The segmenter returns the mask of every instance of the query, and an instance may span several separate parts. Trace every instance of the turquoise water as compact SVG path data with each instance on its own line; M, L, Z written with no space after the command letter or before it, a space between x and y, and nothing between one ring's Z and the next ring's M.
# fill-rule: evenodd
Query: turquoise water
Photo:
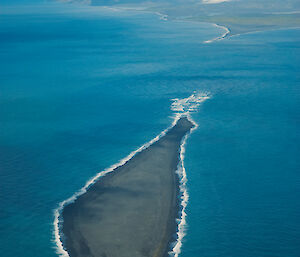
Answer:
M194 92L210 92L212 97L201 105L199 112L192 115L200 126L187 141L185 163L188 179L189 204L187 208L187 232L180 256L223 256L234 257L299 256L300 220L299 138L299 46L300 30L285 30L250 34L209 44L201 43L223 33L223 31L208 24L173 21L161 21L158 16L147 13L113 11L101 8L53 4L40 4L32 6L2 6L0 14L0 224L0 249L3 256L56 257L53 240L53 212L60 202L82 187L89 178L114 163L157 135L172 122L171 99L187 97Z

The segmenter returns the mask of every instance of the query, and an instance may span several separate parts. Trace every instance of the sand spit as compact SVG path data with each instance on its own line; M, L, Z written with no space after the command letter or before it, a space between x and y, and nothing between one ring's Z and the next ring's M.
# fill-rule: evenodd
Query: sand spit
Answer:
M182 140L194 125L186 117L182 117L177 122L175 126L156 142L136 155L127 162L102 178L90 187L86 193L78 197L75 202L64 207L62 214L63 221L62 230L64 237L64 247L71 257L96 257L115 256L122 257L129 256L133 257L152 256L158 257L167 256L170 249L170 243L176 240L174 237L177 229L176 217L178 218L180 205L179 192L179 180L176 172L179 161L179 151Z

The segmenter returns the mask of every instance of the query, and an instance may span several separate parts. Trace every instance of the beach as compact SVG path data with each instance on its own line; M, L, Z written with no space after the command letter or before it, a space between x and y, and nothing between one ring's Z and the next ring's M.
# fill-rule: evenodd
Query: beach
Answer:
M145 256L161 257L166 256L170 250L170 244L176 240L177 223L175 219L179 217L180 206L179 193L179 179L176 172L179 161L180 146L183 138L195 125L185 117L181 117L169 131L155 143L137 154L123 165L117 168L112 172L101 178L71 204L65 206L62 213L63 223L62 222L63 244L71 257L84 256L116 256L120 257L130 256L134 257Z

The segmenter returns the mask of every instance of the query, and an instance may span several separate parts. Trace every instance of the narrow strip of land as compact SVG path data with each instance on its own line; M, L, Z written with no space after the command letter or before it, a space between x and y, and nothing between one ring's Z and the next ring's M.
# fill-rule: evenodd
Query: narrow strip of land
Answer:
M178 217L179 205L178 195L179 191L178 178L175 172L179 161L179 152L182 139L190 130L194 126L185 116L177 121L176 125L154 144L136 155L126 163L100 179L73 203L65 207L62 213L63 220L62 229L64 236L64 246L71 257L142 257L146 256L157 257L167 256L171 241L175 240L174 235L177 228L176 218Z

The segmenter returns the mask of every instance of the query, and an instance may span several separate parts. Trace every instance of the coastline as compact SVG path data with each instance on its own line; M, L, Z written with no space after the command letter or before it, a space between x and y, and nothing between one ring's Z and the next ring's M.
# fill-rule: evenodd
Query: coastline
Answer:
M158 16L160 20L165 21L172 21L177 20L175 21L192 22L210 24L215 27L221 28L222 29L226 31L221 35L217 37L210 39L204 41L203 44L207 44L212 43L216 41L222 40L231 36L232 36L232 33L230 27L223 25L218 24L211 21L200 21L191 19L179 18L170 18L170 16L160 11L148 9L146 8L128 7L122 6L113 6L115 7L109 6L100 6L107 9L110 9L116 11L131 11L149 13L154 14Z
M62 214L65 207L71 204L88 191L93 185L97 183L99 178L101 177L105 178L107 174L112 175L117 173L115 170L124 165L131 160L137 155L141 153L162 139L171 130L175 127L178 121L184 117L192 124L190 131L186 132L184 136L182 137L178 151L178 159L176 168L174 170L174 175L176 173L176 182L174 186L176 190L176 203L173 207L175 215L169 222L173 223L172 227L169 231L170 238L167 244L168 247L160 251L162 254L157 256L166 256L168 252L171 256L178 256L182 243L181 241L184 236L185 218L185 209L188 199L187 191L185 186L186 180L186 176L183 163L184 153L184 146L189 134L195 129L197 128L197 124L192 120L188 113L177 113L171 126L163 131L156 137L135 151L131 153L125 158L120 161L120 162L101 172L87 182L85 186L71 197L60 203L58 208L55 210L54 231L54 236L56 245L57 255L66 257L70 256L63 243L65 235L62 233L63 221ZM177 238L174 238L175 234Z
M225 26L214 23L210 23L216 27L220 28L225 30L225 33L224 33L220 36L213 39L207 40L202 43L205 43L206 44L221 40L225 39L225 38L229 37L230 33L231 33L230 28L226 27Z
M261 22L256 22L256 16L252 17L252 15L248 20L244 21L245 17L241 16L234 16L233 20L231 19L224 18L217 15L215 16L211 16L206 14L200 17L196 15L194 16L185 16L179 16L168 14L168 8L153 7L149 7L145 6L141 8L136 7L132 6L125 7L124 5L115 5L114 8L115 10L134 11L157 14L162 21L170 21L174 20L179 21L186 21L210 24L214 26L222 29L226 31L221 35L211 39L205 40L202 44L207 44L211 43L235 36L253 33L277 30L299 28L299 19L294 21L289 20L293 16L294 16L299 15L300 11L284 12L275 12L263 13L264 17L260 16ZM282 20L279 20L281 16ZM283 19L287 19L286 21Z

